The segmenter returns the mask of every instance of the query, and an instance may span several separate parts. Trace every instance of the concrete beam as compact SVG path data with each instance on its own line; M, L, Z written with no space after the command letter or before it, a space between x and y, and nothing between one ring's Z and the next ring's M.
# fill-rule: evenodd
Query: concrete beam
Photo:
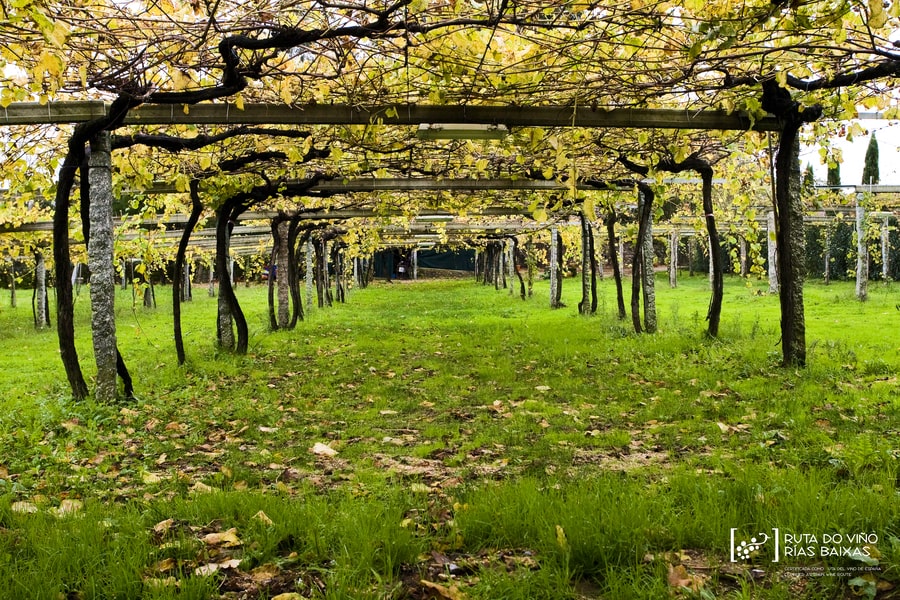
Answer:
M200 124L241 125L282 124L287 125L361 125L375 123L394 125L418 125L424 123L500 124L510 127L574 127L597 128L728 130L779 131L781 126L775 117L767 116L755 120L744 114L716 110L652 109L620 108L616 109L564 106L513 106L391 105L364 107L335 104L292 106L281 104L244 104L243 110L228 102L191 105L145 104L131 110L125 120L126 125ZM0 125L62 124L88 121L105 115L110 104L99 101L61 101L42 104L33 102L13 103L0 111Z

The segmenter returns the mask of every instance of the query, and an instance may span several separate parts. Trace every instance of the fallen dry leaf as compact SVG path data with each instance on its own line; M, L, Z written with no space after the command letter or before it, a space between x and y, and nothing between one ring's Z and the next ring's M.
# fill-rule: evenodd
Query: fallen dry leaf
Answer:
M35 505L28 502L20 501L11 504L10 508L14 512L22 514L27 514L34 513L38 512L38 507Z
M177 584L177 580L173 575L165 578L144 578L143 583L152 590L161 590L166 588L175 587Z
M173 558L169 557L162 560L156 563L153 568L157 572L163 573L169 571L173 570L177 565L177 561Z
M687 588L697 593L703 586L703 578L699 576L688 573L686 568L682 565L673 566L668 564L668 582L671 587L682 588Z
M451 600L465 600L466 597L464 593L460 591L456 585L446 586L425 580L420 580L420 583L424 586L434 591L442 597Z
M208 576L213 574L220 570L233 569L237 568L241 561L238 559L233 559L219 563L210 563L197 567L194 571L194 575L199 576Z
M265 564L253 569L250 573L252 580L258 583L262 583L274 579L280 571L279 566L269 563L271 564Z
M231 547L236 547L242 545L242 543L238 537L236 528L231 528L224 532L216 532L208 534L203 537L203 541L208 545L214 546Z
M317 455L331 457L335 456L338 452L326 444L320 442L316 442L312 448L310 448L310 452Z
M272 597L271 600L306 600L306 598L300 594L295 592L290 592L286 593L282 593Z
M142 482L149 485L159 483L164 479L160 475L150 472L145 472L142 476Z
M156 524L153 528L154 533L160 536L164 536L171 528L174 524L175 520L170 518L162 521Z
M191 486L190 491L193 493L210 493L214 491L214 489L208 485L198 481Z
M51 513L59 517L71 516L79 512L83 508L83 504L80 500L70 499L63 499L58 507L51 509Z

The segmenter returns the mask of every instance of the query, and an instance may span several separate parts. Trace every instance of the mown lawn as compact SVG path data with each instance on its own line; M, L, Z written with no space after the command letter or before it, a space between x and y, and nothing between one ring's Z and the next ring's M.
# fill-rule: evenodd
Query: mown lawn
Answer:
M612 282L602 282L598 315L578 317L575 282L566 280L563 310L549 311L545 282L529 300L468 281L381 283L351 293L348 304L312 310L294 331L268 332L264 288L238 288L251 327L250 353L240 358L216 351L213 301L200 286L183 310L188 366L175 365L168 290L158 288L159 309L134 306L130 290L118 298L120 348L135 377L137 403L108 406L68 399L54 332L34 332L25 291L16 310L3 295L0 388L0 598L624 598L899 598L900 500L898 493L900 410L900 294L893 285L872 285L869 303L855 302L852 284L807 285L809 368L780 369L777 298L766 294L764 282L727 280L720 340L702 336L709 289L705 278L683 278L675 290L658 280L660 334L636 336L616 316ZM86 375L92 372L85 289L76 303L79 351ZM731 562L732 533L736 544L758 536L761 549L749 559ZM779 562L773 562L775 549L773 529L779 529Z

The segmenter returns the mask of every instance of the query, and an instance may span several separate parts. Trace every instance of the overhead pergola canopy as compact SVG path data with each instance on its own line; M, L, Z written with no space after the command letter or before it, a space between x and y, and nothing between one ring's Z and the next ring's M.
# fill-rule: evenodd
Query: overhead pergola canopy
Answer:
M315 187L320 196L396 192L507 193L511 207L522 209L516 193L575 194L584 188L571 180L610 176L617 141L586 139L600 131L674 131L672 144L639 138L622 144L623 154L643 145L654 151L684 152L685 138L677 139L678 131L778 132L784 124L760 111L759 82L771 77L762 64L730 56L728 44L710 45L697 24L719 20L721 11L686 4L674 12L664 5L584 4L553 0L546 2L462 3L386 4L350 1L319 11L317 4L271 2L271 22L241 3L224 0L207 11L160 16L147 7L147 18L128 19L141 5L97 7L98 28L93 36L90 23L72 20L65 48L72 63L84 68L84 88L72 96L112 98L124 91L140 99L125 115L122 132L215 131L240 126L274 126L309 131L312 148L350 156L344 161L320 158L302 164L299 155L276 160L277 179L289 179L292 171L328 171L334 178ZM0 114L0 125L76 124L108 116L111 101L8 103ZM749 4L732 16L743 48L755 49L792 44L792 33L766 27L776 16L770 6ZM504 128L521 145L469 147L416 138L416 129L443 130L450 123L460 128ZM822 96L812 83L821 74L864 68L883 56L835 58L827 45L820 53L833 64L807 66L806 97ZM205 161L185 155L185 174L206 176L228 154L205 150ZM585 139L531 136L531 145L521 143L527 129L589 130ZM337 136L327 130L336 127L381 129L371 140L362 135ZM446 168L438 163L451 153L472 159L464 168ZM184 183L145 192L185 191ZM116 21L118 36L105 36L107 23ZM408 188L392 187L399 174L408 178ZM874 30L843 27L849 37ZM385 216L393 209L372 203ZM178 158L158 168L172 170ZM312 207L325 210L332 208L324 201ZM171 46L146 43L168 39ZM530 181L538 173L549 181ZM420 206L400 213L417 214ZM69 24L65 13L54 17ZM796 80L781 79L799 89Z

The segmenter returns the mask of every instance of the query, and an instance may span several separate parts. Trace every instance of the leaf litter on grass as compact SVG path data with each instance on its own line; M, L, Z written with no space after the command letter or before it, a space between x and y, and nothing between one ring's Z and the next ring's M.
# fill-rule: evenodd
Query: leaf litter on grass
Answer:
M717 349L734 356L718 364L710 352L675 353L675 362L666 358L673 338L615 338L623 354L585 368L570 356L596 356L597 332L581 350L573 340L559 354L551 342L541 347L540 361L528 352L553 338L536 329L504 332L500 349L493 347L496 326L454 316L454 331L412 322L416 315L406 314L406 331L415 331L424 349L410 348L409 336L358 313L353 344L347 344L347 325L327 321L342 318L338 310L321 313L321 319L286 356L264 348L243 360L237 372L190 373L157 394L146 393L140 404L119 409L98 409L97 420L76 407L63 407L54 422L43 422L34 438L10 444L2 465L17 509L33 513L77 499L152 502L217 491L246 490L289 497L347 489L363 494L380 485L400 485L415 495L443 501L462 487L516 478L533 464L564 478L613 471L656 479L665 478L675 465L709 466L727 455L732 462L764 460L797 464L797 448L822 447L784 405L808 403L818 431L830 438L824 461L854 458L853 435L889 430L885 425L895 421L890 376L864 381L839 370L830 375L829 399L794 397L799 374L769 373L764 363L741 376L738 344L723 340ZM778 383L761 403L749 388L756 376ZM237 560L245 549L237 546L234 554L194 559L194 568ZM486 351L500 351L511 370L503 372L484 360ZM239 567L217 569L215 577L237 578L247 574ZM855 470L843 469L840 476L848 478L877 466L863 461ZM419 579L450 587L426 566ZM335 457L309 451L318 443L338 453ZM877 444L862 458L885 455ZM478 353L466 347L465 340L478 339ZM363 332L367 327L378 339L370 341ZM566 324L556 321L548 330L556 331Z

